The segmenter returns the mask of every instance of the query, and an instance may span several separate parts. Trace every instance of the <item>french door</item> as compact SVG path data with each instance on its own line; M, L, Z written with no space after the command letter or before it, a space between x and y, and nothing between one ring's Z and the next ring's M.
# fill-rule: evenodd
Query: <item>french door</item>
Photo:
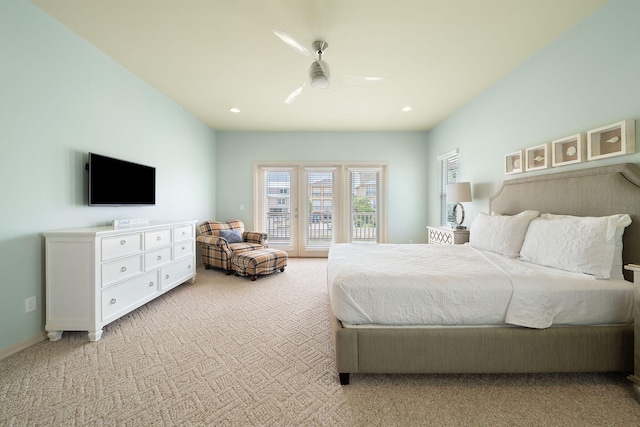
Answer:
M368 167L338 164L321 164L268 165L256 165L255 206L255 224L262 231L267 232L269 246L287 251L291 257L325 257L333 242L386 242L383 188L386 166Z

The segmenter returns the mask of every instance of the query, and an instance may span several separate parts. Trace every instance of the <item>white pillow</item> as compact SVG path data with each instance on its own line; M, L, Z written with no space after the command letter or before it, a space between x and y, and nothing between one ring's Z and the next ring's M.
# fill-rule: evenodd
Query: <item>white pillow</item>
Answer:
M509 257L518 257L530 222L534 218L538 216L538 211L527 210L513 216L497 215L490 215L480 212L472 223L470 231L470 246L477 249L491 251Z
M611 273L611 278L624 279L623 270L623 262L622 257L623 243L622 239L625 228L630 225L632 221L629 215L625 214L617 214L612 216L617 219L616 233L614 238L615 242L614 256L612 264ZM546 219L571 218L575 218L574 216L566 215L559 215L547 213L541 215L541 218Z
M605 217L566 217L550 219L534 219L530 224L520 253L522 260L567 271L582 273L605 279L610 279L615 249L616 228L620 218L616 215Z

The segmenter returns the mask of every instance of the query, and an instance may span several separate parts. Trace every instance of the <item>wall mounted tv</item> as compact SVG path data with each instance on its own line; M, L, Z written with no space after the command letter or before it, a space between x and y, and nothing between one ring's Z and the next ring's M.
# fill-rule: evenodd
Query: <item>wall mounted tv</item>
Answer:
M148 166L105 156L94 153L89 153L86 167L89 173L88 188L88 206L136 206L155 205L155 168Z

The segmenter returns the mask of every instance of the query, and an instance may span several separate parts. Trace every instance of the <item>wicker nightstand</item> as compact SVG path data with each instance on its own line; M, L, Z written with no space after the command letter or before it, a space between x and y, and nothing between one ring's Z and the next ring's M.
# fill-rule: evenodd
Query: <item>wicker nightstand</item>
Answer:
M461 229L461 230L442 227L427 226L428 236L428 243L431 244L447 245L458 244L463 244L469 241L469 229Z

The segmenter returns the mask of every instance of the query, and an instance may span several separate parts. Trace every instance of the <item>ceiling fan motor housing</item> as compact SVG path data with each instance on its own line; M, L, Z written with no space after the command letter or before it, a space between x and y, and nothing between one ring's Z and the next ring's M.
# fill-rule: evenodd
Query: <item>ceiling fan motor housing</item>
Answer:
M309 71L309 78L311 86L318 89L323 89L329 87L329 68L327 63L323 60L315 60L311 65Z

